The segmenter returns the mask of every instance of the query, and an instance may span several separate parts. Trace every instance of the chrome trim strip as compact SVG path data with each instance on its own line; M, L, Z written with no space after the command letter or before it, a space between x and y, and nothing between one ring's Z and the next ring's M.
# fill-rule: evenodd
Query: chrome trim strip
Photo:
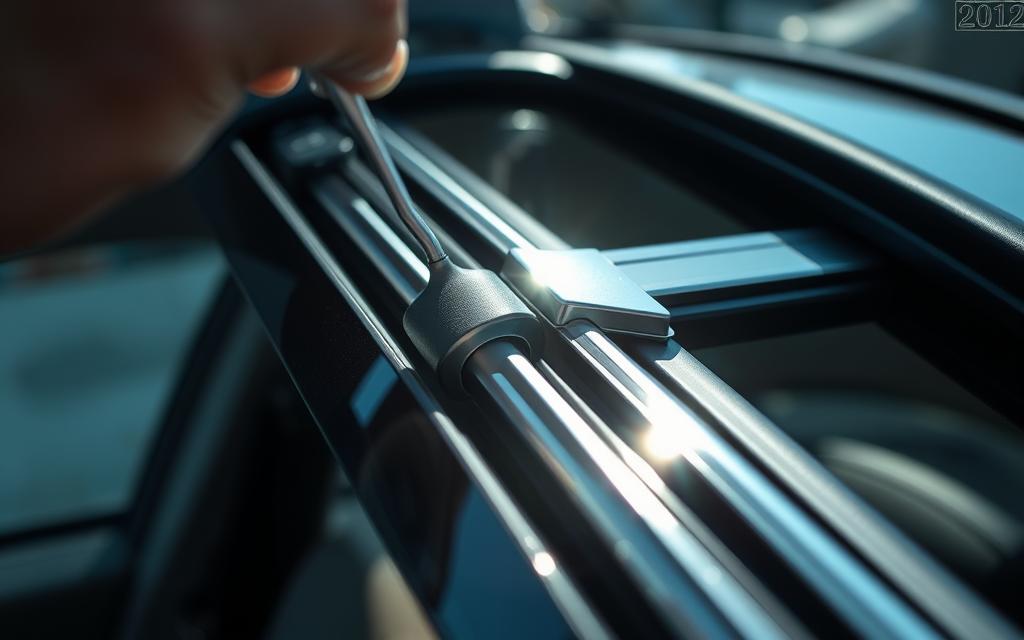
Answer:
M413 394L442 436L451 446L466 470L517 543L528 561L534 563L540 553L547 553L547 545L522 513L475 448L454 424L426 388L401 348L368 310L368 304L284 191L280 188L244 142L236 141L231 144L232 151L266 196L275 206L317 263L334 283L338 291L359 317L399 376ZM562 568L557 565L537 574L572 628L580 637L601 639L614 637Z
M722 425L776 477L802 500L872 565L883 570L898 589L915 593L922 607L955 636L963 638L1015 638L1021 635L976 594L890 523L877 515L830 472L734 390L727 386L690 353L680 348L673 354L659 348L651 349L641 346L639 352L667 377L666 383L682 391Z
M616 550L627 570L646 588L653 603L680 634L715 638L733 633L721 621L705 616L693 617L695 599L708 598L744 638L782 638L786 635L753 599L682 524L658 498L522 354L506 343L490 343L478 351L467 365L467 375L473 376L495 401L499 410L522 432L557 475L563 478L607 541ZM653 549L646 540L653 536L662 550ZM672 566L683 567L685 578L672 570Z
M784 602L784 598L773 592L720 540L718 536L658 475L658 471L631 447L589 407L583 399L546 362L540 361L537 365L539 371L561 394L624 461L649 487L684 526L715 556L716 560L744 586L754 599L762 605L792 639L811 637L809 633L796 618Z
M852 627L868 637L937 637L935 631L835 539L825 534L818 525L767 478L734 450L711 427L642 369L598 329L586 323L577 323L561 330L564 337L592 368L642 415L646 423L640 427L665 444L669 451L638 452L650 462L653 452L659 457L682 457L704 477L763 537L772 543L798 572L815 587Z
M404 304L409 305L423 288L429 276L428 268L389 225L385 223L366 201L347 188L338 177L329 177L313 185L312 192L317 202L326 209L352 239L362 247L371 261L401 298ZM350 208L352 215L338 206L337 202L341 197L351 202ZM389 259L388 252L398 252L397 259Z

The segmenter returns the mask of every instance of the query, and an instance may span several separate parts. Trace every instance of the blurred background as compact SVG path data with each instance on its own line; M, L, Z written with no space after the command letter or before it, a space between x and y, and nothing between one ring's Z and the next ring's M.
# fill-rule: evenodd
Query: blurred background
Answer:
M629 25L668 30L702 31L711 34L772 39L796 46L793 51L811 58L819 48L858 54L954 76L1018 94L1024 91L1024 39L1019 32L979 32L955 31L955 0L523 0L501 3L448 0L433 2L410 0L410 11L424 27L423 32L447 32L447 43L479 41L482 24L498 39L519 27L516 14L520 10L526 31L548 35L575 37L595 36Z

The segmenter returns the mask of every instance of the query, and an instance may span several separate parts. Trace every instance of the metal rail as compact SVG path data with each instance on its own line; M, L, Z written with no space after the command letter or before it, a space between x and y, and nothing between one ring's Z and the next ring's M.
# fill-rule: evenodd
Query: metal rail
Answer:
M515 428L571 496L609 548L632 550L624 562L626 572L654 596L650 599L679 634L759 638L782 637L787 635L754 599L674 516L655 494L512 343L498 341L479 348L466 363L467 387L476 401L487 407L489 413ZM337 177L326 176L311 186L316 200L342 225L379 271L406 301L426 285L426 269L360 197L346 187ZM728 612L728 616L714 615L711 611Z

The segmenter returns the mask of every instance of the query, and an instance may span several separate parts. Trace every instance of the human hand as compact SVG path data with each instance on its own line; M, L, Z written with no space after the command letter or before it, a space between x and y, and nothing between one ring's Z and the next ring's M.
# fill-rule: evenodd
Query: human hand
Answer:
M0 255L38 243L81 222L91 212L119 196L168 177L188 166L241 104L246 89L263 96L278 96L296 84L299 66L316 67L350 91L375 98L391 89L402 76L407 59L404 0L94 0L88 3L11 0L0 5L0 69L4 78L0 107Z

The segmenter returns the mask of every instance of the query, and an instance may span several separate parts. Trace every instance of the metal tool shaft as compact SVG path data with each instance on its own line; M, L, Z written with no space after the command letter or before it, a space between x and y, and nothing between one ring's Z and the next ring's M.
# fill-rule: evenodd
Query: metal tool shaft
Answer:
M381 137L373 116L364 98L350 93L319 73L310 72L315 91L329 100L347 119L359 144L383 185L400 218L426 254L429 264L443 261L447 256L435 234L416 209L401 177Z

